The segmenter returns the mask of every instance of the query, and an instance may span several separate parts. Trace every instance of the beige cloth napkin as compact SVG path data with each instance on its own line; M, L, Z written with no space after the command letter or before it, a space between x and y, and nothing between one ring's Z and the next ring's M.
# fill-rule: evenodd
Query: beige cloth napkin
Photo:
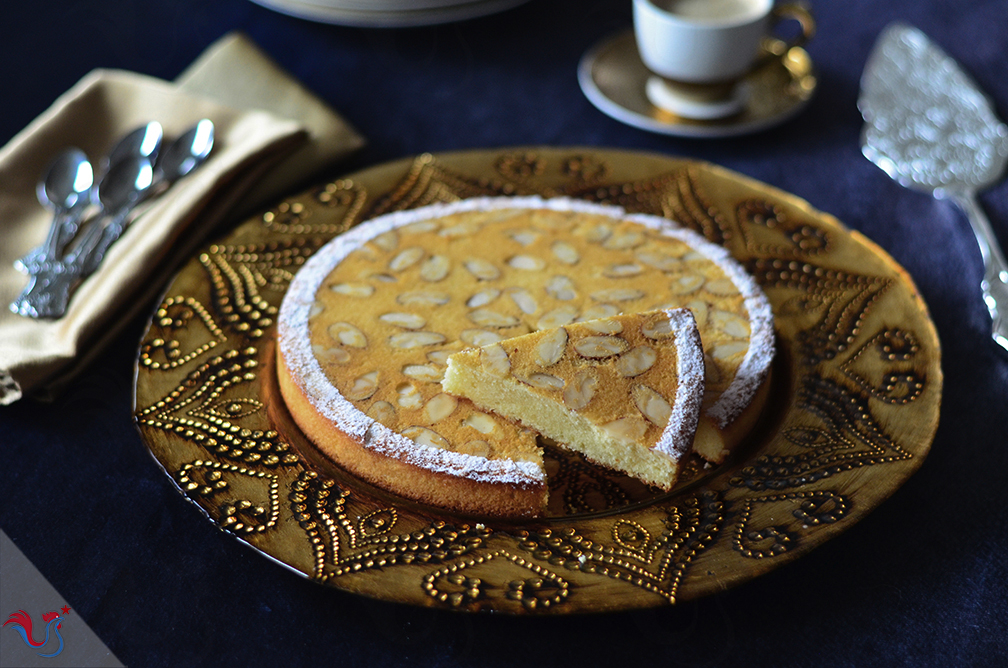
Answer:
M363 139L337 114L290 77L241 34L229 34L213 45L173 83L123 71L97 70L89 74L0 150L0 385L0 404L9 404L26 395L51 397L160 292L170 273L222 219L264 204L329 164L363 146ZM14 268L12 262L45 239L52 215L36 201L35 184L56 153L71 145L83 149L95 164L123 134L149 121L158 120L164 127L167 142L205 116L215 123L215 148L207 162L152 202L110 249L101 267L76 289L66 314L58 320L36 320L11 313L6 306L24 289L28 279Z

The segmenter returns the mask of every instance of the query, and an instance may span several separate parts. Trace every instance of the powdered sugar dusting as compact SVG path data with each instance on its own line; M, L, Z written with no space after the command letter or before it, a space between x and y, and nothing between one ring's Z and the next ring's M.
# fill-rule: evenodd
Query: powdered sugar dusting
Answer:
M741 275L737 278L733 277L737 286L743 279L755 289L747 294L744 290L746 308L749 314L751 335L747 353L733 381L707 413L722 429L729 424L748 406L756 392L767 376L775 351L772 310L766 297L757 287L754 279L739 268Z
M677 388L671 417L655 448L678 460L685 456L691 448L698 423L704 388L705 366L700 336L693 313L687 309L670 309L663 312L667 318L671 329L674 333L677 363Z

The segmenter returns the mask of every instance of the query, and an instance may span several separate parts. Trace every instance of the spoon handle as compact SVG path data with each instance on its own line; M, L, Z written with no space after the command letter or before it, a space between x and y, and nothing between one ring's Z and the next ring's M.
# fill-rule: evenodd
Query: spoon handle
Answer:
M133 207L124 207L112 221L101 230L101 234L96 236L93 244L75 257L74 261L79 263L82 276L87 276L94 272L102 262L109 247L120 237L124 230L127 217Z
M36 318L58 318L65 313L71 291L80 275L72 268L60 261L56 261L40 267L38 271L32 274L28 284L16 300L10 304L10 310L21 315Z
M24 273L29 274L36 273L42 265L52 263L58 260L63 249L74 236L87 206L79 206L66 211L62 211L55 213L45 241L14 262L15 268Z
M108 249L119 237L125 229L128 216L143 198L136 198L121 208L108 223L103 225L101 216L91 221L87 228L81 235L73 249L62 258L54 257L49 262L42 262L31 267L29 283L18 298L9 306L12 311L28 317L41 318L59 318L66 312L71 294L78 283L96 270Z
M998 345L1008 350L1008 266L986 214L980 206L973 191L959 191L951 193L951 197L964 211L976 238L984 265L984 276L981 282L981 287L983 298L992 319L992 337Z
M81 251L86 247L94 247L101 236L101 227L94 225L88 229L81 243L71 255L64 259L41 265L31 276L28 284L22 293L10 306L11 310L22 315L37 318L59 318L65 314L71 294L77 284L84 276L84 263Z
M15 261L15 268L25 273L35 273L39 265L51 261L56 255L56 248L64 220L69 212L58 211L53 214L52 221L48 229L46 239L39 245L20 258Z
M75 248L62 259L57 258L34 267L28 284L21 294L10 306L11 310L21 315L36 318L59 318L66 312L71 294L77 283L89 273L88 268L94 253L102 245L105 233L113 224L121 225L129 210L123 210L108 226L102 226L99 221L93 221L81 237Z

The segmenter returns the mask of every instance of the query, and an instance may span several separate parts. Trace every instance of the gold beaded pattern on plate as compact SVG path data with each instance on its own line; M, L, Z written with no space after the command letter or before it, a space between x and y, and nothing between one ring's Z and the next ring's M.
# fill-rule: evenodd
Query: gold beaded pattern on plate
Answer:
M615 150L538 148L428 155L384 165L312 188L249 220L193 258L170 285L143 339L138 363L135 418L145 443L181 491L220 528L301 574L328 586L377 598L423 606L512 613L561 613L642 608L696 598L751 579L810 550L845 529L898 489L923 461L936 430L942 383L939 343L925 307L907 274L875 245L797 198L709 164ZM552 500L547 517L519 524L450 514L402 500L351 477L319 456L288 415L275 385L273 332L276 313L291 277L315 250L356 223L390 211L471 197L511 195L567 196L623 206L626 210L667 216L727 247L762 286L773 306L778 343L770 399L759 424L727 463L707 469L694 457L675 491L664 494L548 445L546 462Z

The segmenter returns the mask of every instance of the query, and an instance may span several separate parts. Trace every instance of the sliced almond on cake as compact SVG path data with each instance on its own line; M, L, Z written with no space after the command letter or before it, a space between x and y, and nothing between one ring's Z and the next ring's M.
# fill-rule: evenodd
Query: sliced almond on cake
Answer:
M685 308L619 315L570 324L504 340L479 348L467 348L450 356L442 385L445 392L469 399L480 408L516 420L597 463L667 490L675 484L684 458L691 451L704 391L705 363L699 332L692 313Z

